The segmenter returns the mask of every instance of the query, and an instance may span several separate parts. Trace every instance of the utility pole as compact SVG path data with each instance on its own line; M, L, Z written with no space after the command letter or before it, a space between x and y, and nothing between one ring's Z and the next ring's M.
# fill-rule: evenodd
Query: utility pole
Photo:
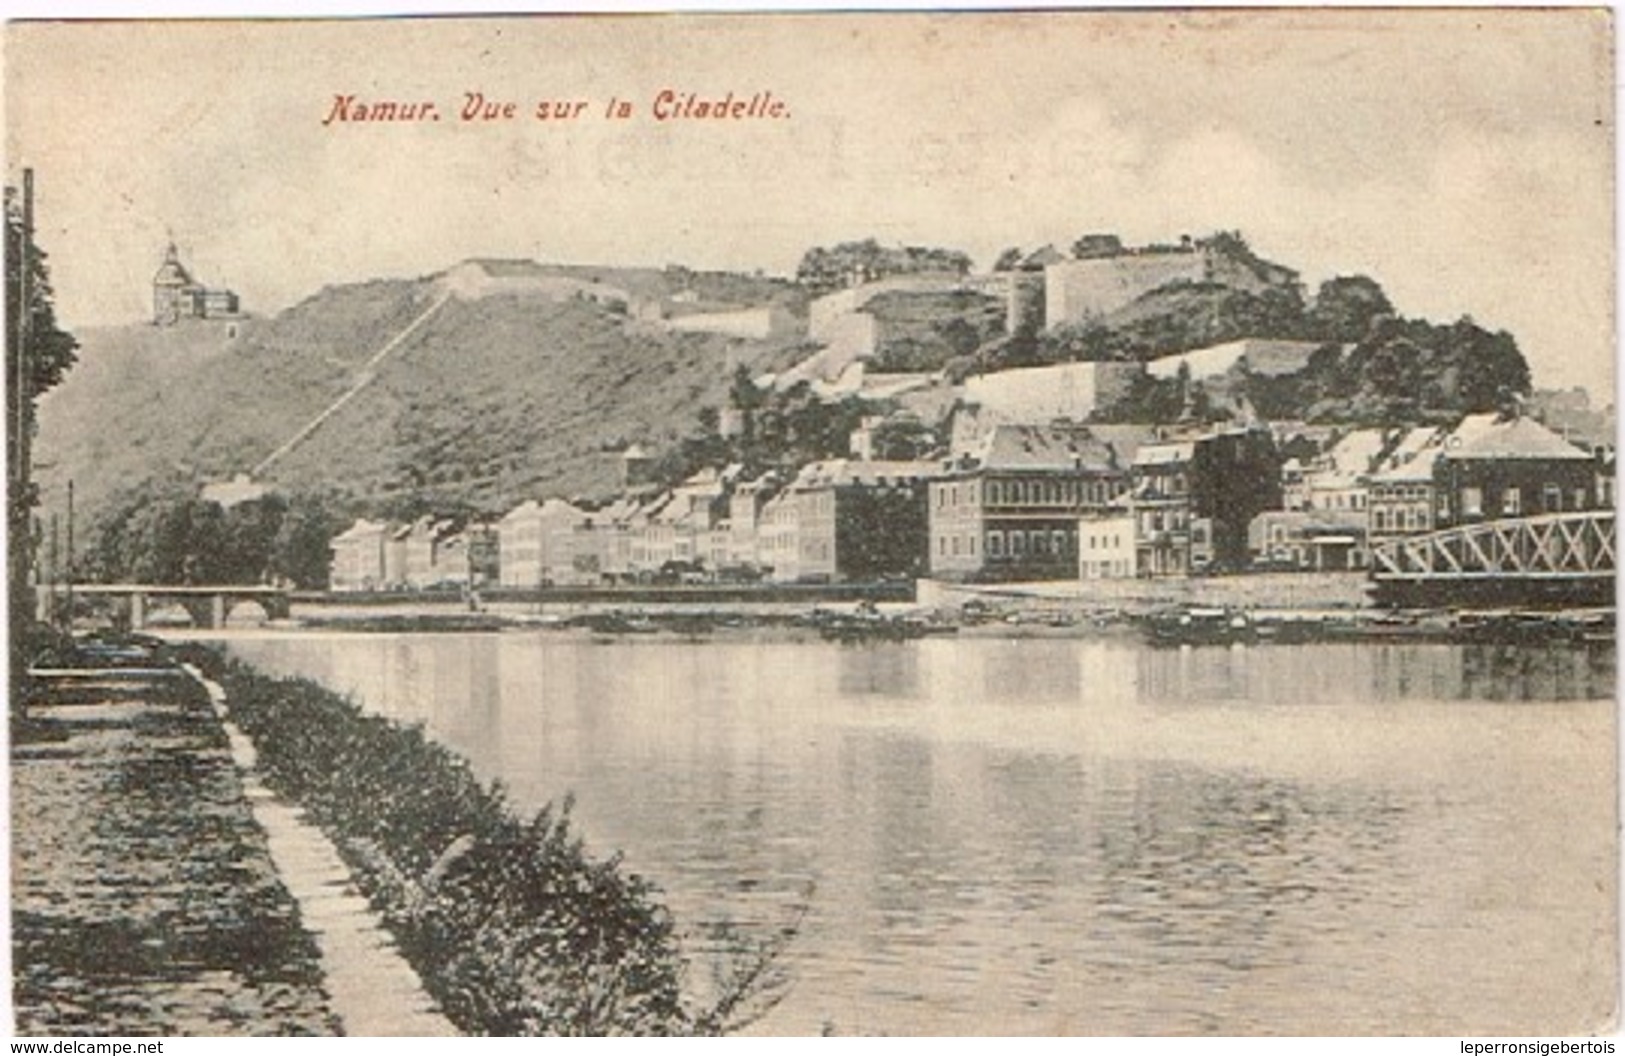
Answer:
M48 580L49 622L54 624L61 618L58 609L58 584L59 580L58 547L58 515L53 512L50 517L50 524L48 558Z
M71 630L74 613L73 609L74 555L74 484L71 478L67 485L66 553L65 566L65 625Z
M23 171L22 227L18 262L19 276L16 328L17 353L15 363L14 394L13 485L25 489L29 479L28 431L30 378L29 365L31 358L29 345L31 265L33 229L33 170L27 167Z

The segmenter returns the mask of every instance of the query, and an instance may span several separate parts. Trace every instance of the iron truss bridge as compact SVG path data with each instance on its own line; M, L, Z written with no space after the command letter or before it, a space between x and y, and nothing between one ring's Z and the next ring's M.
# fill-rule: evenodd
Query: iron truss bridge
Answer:
M1377 601L1383 605L1470 606L1477 604L1584 605L1613 605L1615 574L1615 513L1611 509L1494 520L1380 542L1373 547L1371 566Z

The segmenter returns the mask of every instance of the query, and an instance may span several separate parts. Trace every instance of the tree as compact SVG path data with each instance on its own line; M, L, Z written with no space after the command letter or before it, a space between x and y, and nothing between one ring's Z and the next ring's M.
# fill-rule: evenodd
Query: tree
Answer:
M1307 316L1308 327L1318 340L1349 342L1363 341L1368 335L1375 320L1394 314L1394 308L1379 284L1371 278L1361 275L1335 277L1323 283Z
M1008 272L1016 269L1023 258L1023 253L1019 247L1009 247L999 254L992 267L993 272Z
M32 516L39 494L31 476L30 451L37 426L37 397L60 383L76 359L77 340L57 325L54 313L54 296L45 254L34 242L30 222L15 187L5 189L6 376L8 443L8 511L12 665L14 675L26 667L26 658L17 655L19 645L28 631L34 606L30 574L34 562Z
M307 590L323 587L327 581L330 555L329 541L340 528L340 520L320 499L301 495L290 500L274 494L225 508L197 497L190 482L166 479L134 489L94 530L90 549L91 567L101 579L163 584L192 583L251 584L280 579Z
M1449 343L1460 364L1460 399L1467 411L1485 411L1499 409L1509 394L1527 395L1532 387L1527 363L1512 336L1504 331L1490 334L1465 317L1449 329Z
M1114 234L1088 233L1081 236L1073 243L1071 250L1073 257L1078 260L1084 260L1109 258L1121 255L1125 251L1120 237Z
M755 417L767 398L757 385L748 367L740 363L735 369L728 394L729 406L740 415L740 430L742 442L748 444L755 435Z
M876 425L871 434L871 445L875 458L883 460L918 460L930 457L937 450L936 437L932 430L913 415L901 415L888 418Z
M307 497L295 497L289 504L272 540L269 568L272 579L286 581L301 589L322 589L327 586L330 569L330 541L341 529L339 518L319 499Z
M797 270L796 281L816 294L896 275L941 272L965 274L971 270L971 258L961 251L934 247L906 246L894 248L884 247L873 237L861 241L845 242L829 248L815 247L805 252Z

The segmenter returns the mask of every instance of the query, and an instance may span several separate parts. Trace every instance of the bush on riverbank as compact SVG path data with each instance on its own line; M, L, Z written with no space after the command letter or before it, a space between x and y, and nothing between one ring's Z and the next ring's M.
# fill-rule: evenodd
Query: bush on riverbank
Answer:
M232 718L255 743L267 785L300 804L339 845L369 898L380 908L425 986L460 1029L477 1034L683 1034L725 1032L744 1009L774 1000L767 981L780 978L764 961L782 951L782 943L768 943L739 955L747 962L733 976L745 982L700 1008L684 996L685 966L669 916L646 881L622 871L618 860L592 861L569 829L568 804L525 821L514 812L498 786L482 787L464 760L412 728L362 713L354 704L307 680L268 678L210 651L192 658L223 686Z

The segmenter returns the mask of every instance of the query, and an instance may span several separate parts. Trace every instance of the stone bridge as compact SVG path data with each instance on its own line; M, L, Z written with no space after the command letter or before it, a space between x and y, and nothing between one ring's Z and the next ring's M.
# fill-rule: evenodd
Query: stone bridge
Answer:
M245 602L254 602L272 619L286 619L290 614L290 591L286 588L263 585L162 585L140 584L76 584L71 587L72 597L110 603L128 617L128 629L139 630L146 626L148 614L153 608L166 605L179 605L187 611L195 627L216 629L225 627L235 608ZM42 621L51 622L57 606L65 602L70 588L60 584L38 587L38 611Z

